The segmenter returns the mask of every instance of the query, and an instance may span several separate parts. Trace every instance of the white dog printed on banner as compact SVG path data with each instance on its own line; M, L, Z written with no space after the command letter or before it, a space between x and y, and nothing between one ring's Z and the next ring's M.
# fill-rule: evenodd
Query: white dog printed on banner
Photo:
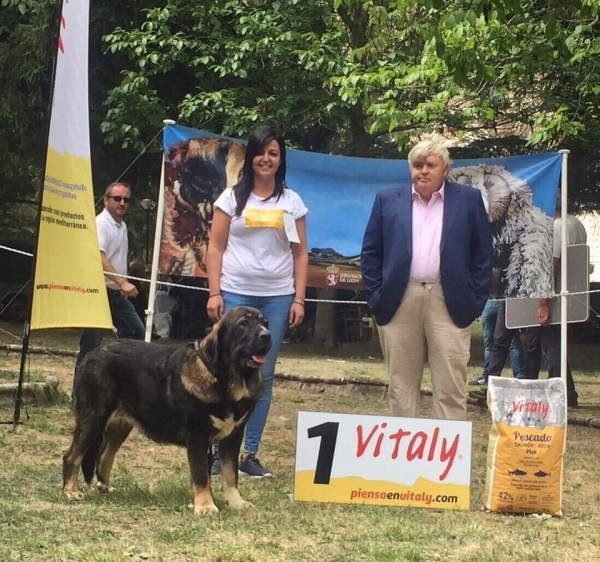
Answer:
M532 191L528 184L508 171L503 166L482 164L474 166L459 167L450 171L449 180L479 189L482 194L493 233L494 265L501 273L501 285L505 297L520 298L547 298L553 296L552 265L552 251L553 219L533 204Z

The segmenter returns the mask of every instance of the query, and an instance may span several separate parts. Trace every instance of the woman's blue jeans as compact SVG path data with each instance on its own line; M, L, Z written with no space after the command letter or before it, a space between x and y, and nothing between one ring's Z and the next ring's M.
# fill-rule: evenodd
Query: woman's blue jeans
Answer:
M289 323L289 315L294 295L276 296L263 297L243 295L222 291L224 306L226 311L239 306L248 306L256 308L267 318L272 338L272 346L261 369L264 380L264 391L247 423L244 446L244 452L257 454L271 404L275 367L279 351Z

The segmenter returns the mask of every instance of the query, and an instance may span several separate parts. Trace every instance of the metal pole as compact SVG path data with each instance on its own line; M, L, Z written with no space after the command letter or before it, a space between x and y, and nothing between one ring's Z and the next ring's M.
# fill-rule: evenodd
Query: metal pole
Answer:
M568 160L569 150L564 149L559 151L562 156L561 183L561 267L560 275L561 283L560 306L561 304L561 337L560 342L561 364L561 377L566 385L567 377L567 353L568 349L567 334L568 295L567 284L567 228L568 184L567 176L568 170Z
M158 203L156 208L157 216L154 239L153 257L151 271L151 275L148 305L146 312L146 322L145 341L150 343L151 339L154 311L154 304L156 293L156 286L158 275L158 265L162 232L163 218L164 211L165 179L164 173L165 169L165 157L163 152ZM175 125L175 121L166 118L163 122L165 126Z
M30 280L32 280L30 289L24 326L21 355L20 369L15 400L15 405L13 417L13 431L17 431L20 422L23 388L26 360L29 348L32 310L34 291L33 280L35 280L37 257L37 250L39 243L40 226L42 211L43 190L45 179L43 174L40 183L40 191L36 224L37 226L35 246L34 246ZM57 59L58 55L56 54L53 60L53 66L48 110L49 114L47 122L46 141L46 145L49 142L53 102L54 100L54 89L56 82ZM45 151L42 170L46 171L47 161L47 151ZM56 20L57 27L60 31L60 24ZM62 10L58 17L62 15Z
M146 266L149 262L149 234L150 212L150 208L149 208L147 209L146 210L146 253L145 260Z

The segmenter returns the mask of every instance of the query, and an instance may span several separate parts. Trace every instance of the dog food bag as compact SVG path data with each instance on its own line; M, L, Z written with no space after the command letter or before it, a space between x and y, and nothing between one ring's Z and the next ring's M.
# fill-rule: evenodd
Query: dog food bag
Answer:
M567 415L565 382L560 378L544 380L523 380L490 376L488 386L488 404L492 418L492 425L489 436L485 492L485 508L493 512L561 515L563 458L565 449Z

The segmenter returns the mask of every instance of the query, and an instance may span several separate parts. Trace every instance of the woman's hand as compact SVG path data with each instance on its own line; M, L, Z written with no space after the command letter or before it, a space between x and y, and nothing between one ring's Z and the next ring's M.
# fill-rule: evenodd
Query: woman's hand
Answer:
M290 309L289 320L289 327L294 328L298 327L302 322L305 316L305 312L304 305L298 301L294 301Z
M214 295L210 296L207 302L207 312L210 319L215 323L223 316L224 312L224 304L222 296L219 293Z

